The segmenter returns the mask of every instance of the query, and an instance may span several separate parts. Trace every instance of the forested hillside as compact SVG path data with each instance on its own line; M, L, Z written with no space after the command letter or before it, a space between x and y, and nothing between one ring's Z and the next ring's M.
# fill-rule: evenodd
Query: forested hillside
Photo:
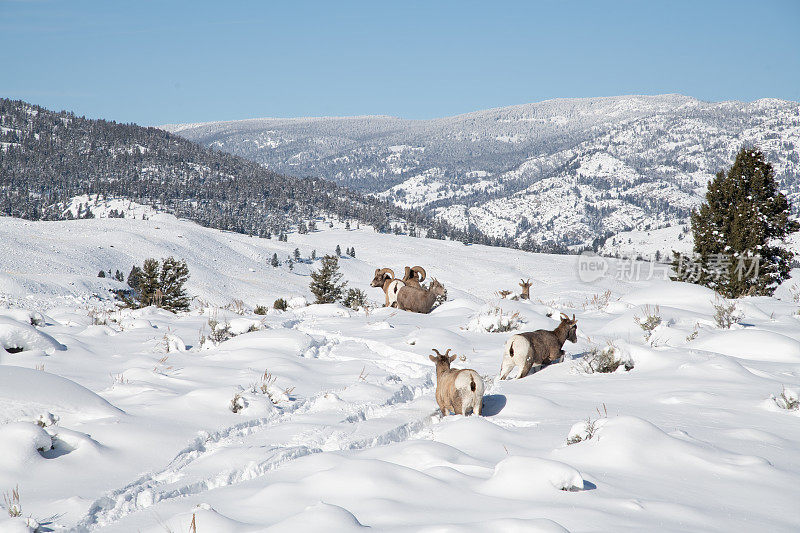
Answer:
M82 118L68 112L55 112L20 101L0 99L0 213L35 220L55 220L72 216L65 210L73 196L92 194L128 198L198 222L206 226L263 236L283 232L294 226L302 230L318 216L352 219L372 225L380 231L396 230L401 224L405 231L486 242L476 231L468 235L413 209L403 209L381 200L364 196L319 178L299 178L282 175L246 159L217 150L206 148L160 129Z

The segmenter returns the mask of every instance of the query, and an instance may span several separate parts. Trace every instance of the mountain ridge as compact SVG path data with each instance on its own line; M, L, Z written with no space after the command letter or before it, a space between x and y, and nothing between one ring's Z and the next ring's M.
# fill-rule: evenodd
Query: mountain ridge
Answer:
M234 153L286 174L322 177L407 207L426 209L456 226L510 239L529 248L544 245L584 246L621 231L642 230L686 223L689 212L701 202L706 185L716 172L729 166L741 145L754 145L762 149L775 167L777 179L797 208L800 199L797 147L800 143L800 103L768 97L750 102L707 102L680 94L554 99L428 120L374 117L279 119L254 119L180 127L179 134L208 146ZM578 202L565 202L572 195L578 195Z

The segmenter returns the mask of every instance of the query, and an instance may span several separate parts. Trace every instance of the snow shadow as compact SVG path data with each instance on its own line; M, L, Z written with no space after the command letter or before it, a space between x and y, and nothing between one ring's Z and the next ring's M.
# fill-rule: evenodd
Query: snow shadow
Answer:
M501 394L494 394L490 395L483 396L483 406L481 412L482 416L493 416L499 413L505 406L507 402L506 396Z

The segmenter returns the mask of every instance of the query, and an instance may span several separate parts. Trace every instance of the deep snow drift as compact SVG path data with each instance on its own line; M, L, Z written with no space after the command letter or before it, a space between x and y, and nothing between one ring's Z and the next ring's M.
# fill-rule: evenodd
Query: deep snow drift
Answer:
M800 421L797 410L785 409L800 389L800 317L790 289L800 272L771 298L746 298L737 303L742 318L728 331L714 322L713 293L700 287L647 278L579 280L575 257L547 255L335 228L306 235L291 234L287 243L212 230L153 213L148 220L111 219L40 223L0 217L0 372L0 492L19 487L21 518L0 517L0 530L27 530L25 519L36 519L43 530L188 531L193 515L198 531L354 531L369 527L381 531L796 531L800 522ZM329 253L337 246L356 249L356 257L339 260L346 279L380 305L384 295L369 285L375 268L421 264L448 288L448 301L426 316L382 308L354 311L335 304L305 306L296 298L290 311L254 315L252 309L278 298L310 297L308 272L320 263L298 262L290 271L285 260L298 247L302 258ZM106 290L122 284L96 275L100 269L127 272L147 256L186 258L191 275L192 312L178 315L157 309L111 311ZM498 381L503 342L514 332L488 332L518 325L524 330L555 327L560 311L578 318L578 344L567 343L565 360L520 380ZM433 347L457 352L456 368L475 368L485 379L484 417L436 415L434 366L427 358ZM607 374L586 372L587 360L608 345L634 368ZM518 290L519 278L532 278L531 301L500 299L497 290ZM635 318L644 316L646 306L662 318L647 341ZM228 326L234 336L219 343L210 339L209 319ZM268 265L274 252L284 263L276 269Z

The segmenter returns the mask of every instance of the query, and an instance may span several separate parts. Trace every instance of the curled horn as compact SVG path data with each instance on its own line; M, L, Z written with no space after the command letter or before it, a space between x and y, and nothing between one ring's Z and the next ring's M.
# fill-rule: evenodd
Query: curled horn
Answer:
M563 320L569 320L569 316L562 312L560 314L560 318Z
M394 271L390 268L382 268L378 273L378 275L382 275L385 277L386 273L390 274L392 279L396 278L395 277Z
M419 282L423 282L426 278L426 272L424 268L420 266L415 266L410 269L411 272L415 272L419 274L419 278L418 280Z

